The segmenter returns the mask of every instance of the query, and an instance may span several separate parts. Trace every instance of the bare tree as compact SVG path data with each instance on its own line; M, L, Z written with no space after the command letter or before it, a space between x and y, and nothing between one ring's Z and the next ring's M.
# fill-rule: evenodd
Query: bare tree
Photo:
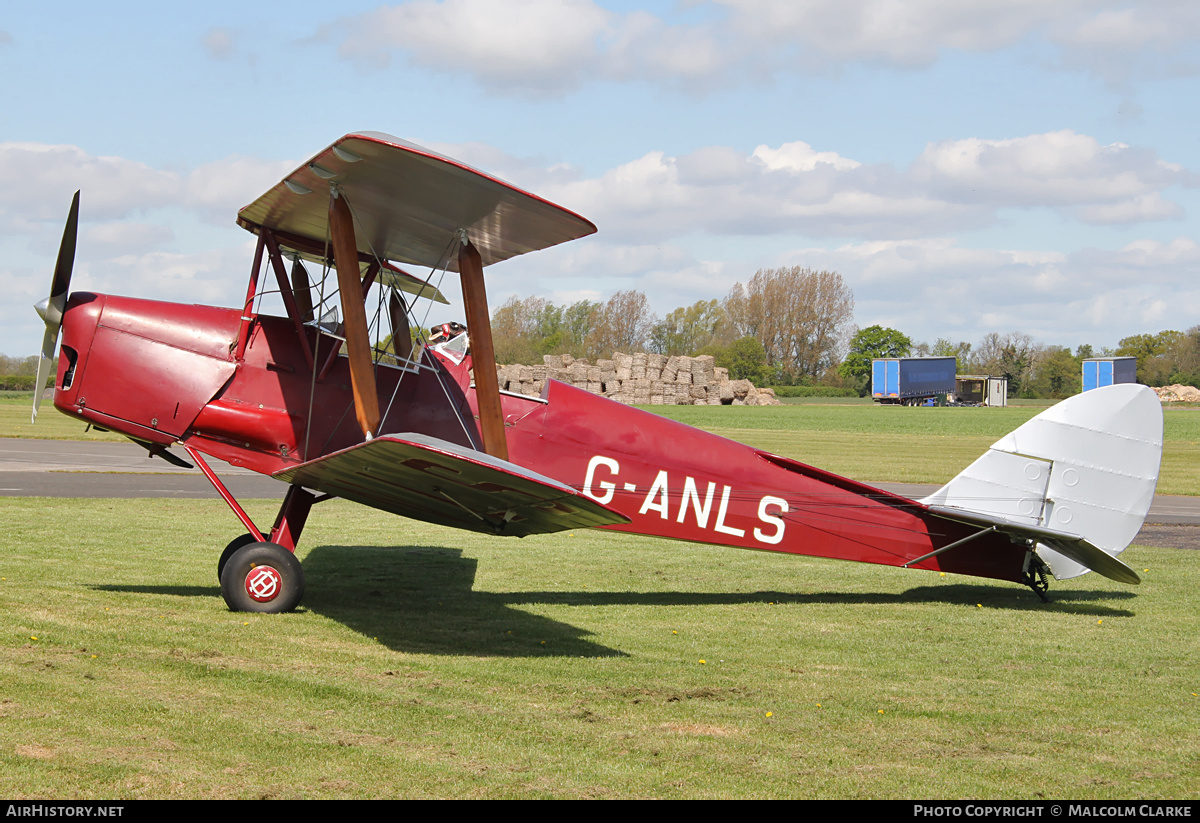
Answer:
M972 362L972 370L977 373L1007 377L1009 396L1018 396L1028 388L1039 352L1038 347L1030 335L1022 332L1011 332L1004 335L993 332L985 336L976 349Z
M650 331L657 319L650 309L648 299L644 293L634 290L625 290L617 292L597 310L587 344L589 356L596 358L609 356L614 350L636 351L645 349Z
M817 377L838 363L845 349L854 307L853 293L837 272L817 271L797 266L786 268L758 270L746 286L738 282L723 303L728 316L738 334L754 336L763 345L768 363L796 377Z

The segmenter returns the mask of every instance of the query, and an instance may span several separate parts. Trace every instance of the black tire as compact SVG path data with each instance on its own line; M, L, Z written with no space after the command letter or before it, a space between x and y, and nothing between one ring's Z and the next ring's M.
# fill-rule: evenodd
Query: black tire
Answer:
M223 570L229 559L238 549L256 542L261 542L264 538L261 536L257 536L247 533L236 538L227 545L219 559L218 564L218 582L220 582Z
M278 544L267 542L255 542L237 549L228 560L221 575L221 589L223 598L232 612L279 613L293 611L301 600L304 590L304 574L300 563L292 553Z

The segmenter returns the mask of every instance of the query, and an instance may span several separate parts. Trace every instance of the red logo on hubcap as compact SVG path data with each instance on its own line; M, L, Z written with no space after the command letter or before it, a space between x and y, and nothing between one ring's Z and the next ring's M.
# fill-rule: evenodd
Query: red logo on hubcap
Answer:
M273 567L263 565L253 568L246 577L245 582L246 591L251 598L258 602L268 602L277 597L282 588L282 577Z

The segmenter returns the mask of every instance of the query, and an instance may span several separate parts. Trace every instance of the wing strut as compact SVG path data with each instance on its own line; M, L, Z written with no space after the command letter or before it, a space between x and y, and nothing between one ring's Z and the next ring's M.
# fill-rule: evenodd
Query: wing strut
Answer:
M373 362L364 304L352 214L344 196L335 188L331 192L329 211L329 224L344 320L344 327L356 416L360 427L368 439L378 434L381 418L373 367Z
M481 256L463 232L458 258L472 358L477 401L484 451L491 456L508 461L508 455L503 416L484 280Z
M392 333L392 351L398 358L411 359L412 353L412 345L411 334L405 304L398 296L396 290L392 288L388 304Z

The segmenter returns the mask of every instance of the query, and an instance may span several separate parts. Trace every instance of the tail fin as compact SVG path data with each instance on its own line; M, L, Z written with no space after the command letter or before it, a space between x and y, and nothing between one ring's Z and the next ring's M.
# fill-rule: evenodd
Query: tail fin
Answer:
M1148 387L1124 383L1074 396L1044 411L996 443L974 463L938 491L921 501L937 515L995 526L997 530L1037 542L1037 552L1059 580L1080 576L1090 569L1125 583L1141 582L1135 572L1116 558L1138 533L1153 499L1161 461L1163 420L1160 401Z

